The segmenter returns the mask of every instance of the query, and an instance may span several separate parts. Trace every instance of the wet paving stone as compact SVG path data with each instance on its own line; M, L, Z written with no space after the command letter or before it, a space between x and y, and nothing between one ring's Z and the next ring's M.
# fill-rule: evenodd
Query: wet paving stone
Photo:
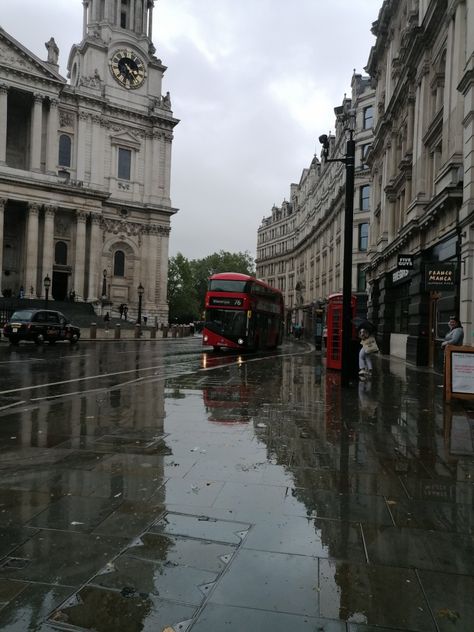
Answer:
M298 517L276 517L267 521L260 521L251 528L243 544L244 548L318 557L332 557L360 562L366 562L365 553L359 525L327 520L320 520Z
M223 486L222 490L213 506L217 508L228 508L238 512L239 510L248 511L254 510L263 511L281 510L287 491L287 487L282 487L267 485L250 484L228 482Z
M421 500L389 499L388 503L396 526L401 527L417 528L435 531L444 531L449 532L471 534L474 521L474 513L472 507L467 504L461 503L430 502Z
M185 536L210 541L239 545L247 533L250 525L243 523L222 520L204 515L190 515L175 513L167 513L164 517L155 523L150 529L151 533Z
M75 631L94 630L98 632L143 632L151 630L161 631L170 628L176 632L186 632L189 626L189 622L195 611L195 607L169 602L152 595L142 595L135 593L126 593L87 586L64 604L50 617L49 621L65 625L67 630Z
M370 562L379 565L423 569L470 575L474 574L474 543L471 536L460 534L429 531L420 529L400 529L395 527L378 529L364 525L363 531Z
M212 572L219 573L224 570L236 551L235 547L202 540L145 533L137 539L133 545L127 548L126 555L135 558L160 563L166 568L182 565Z
M0 525L9 526L24 525L29 522L32 518L40 513L52 503L49 494L40 492L32 492L21 490L6 490L2 489L0 492Z
M37 531L28 541L16 548L12 554L17 559L25 562L18 566L0 567L0 577L7 579L40 582L69 586L77 586L85 582L96 573L125 546L128 540L109 536L96 536L92 538L88 534L55 531L51 530Z
M0 559L12 553L17 547L25 542L37 532L37 529L25 527L24 528L6 527L0 527Z
M323 518L338 519L348 522L352 521L373 524L383 526L393 526L393 521L383 497L364 494L344 494L304 488L294 488L285 500L285 513L293 515L311 515Z
M165 511L165 506L161 503L125 501L97 526L93 529L92 534L104 535L113 534L118 537L135 537L147 529L161 517Z
M29 526L42 528L90 532L96 527L116 509L122 501L121 498L106 499L87 497L69 496L60 499L49 505L46 510L38 515L29 522Z
M91 583L96 586L123 591L151 594L167 599L193 605L200 605L205 598L206 592L210 590L209 585L216 581L217 573L207 571L186 566L174 566L173 564L157 563L147 560L139 559L122 555L111 564L102 572L94 577Z
M414 571L409 569L385 568L375 566L346 564L339 561L320 560L320 568L319 585L321 605L321 616L374 625L426 632L434 628L432 619L422 591Z
M165 482L162 489L166 502L171 504L184 503L191 506L210 507L215 503L216 499L223 488L224 483L210 480L199 480L188 478L183 479L173 478Z
M22 586L22 590L16 594L5 604L0 607L0 629L10 632L53 632L54 628L47 625L45 621L49 614L65 600L70 593L70 589L57 586L40 585L17 582L10 582Z
M246 608L207 604L192 628L192 632L216 632L222 630L226 632L240 632L253 630L261 632L346 632L346 625L337 621L325 621L311 617L307 617Z
M474 578L469 576L420 571L419 577L440 632L451 632L455 630L469 630L473 628L474 614Z
M210 603L277 612L317 617L319 613L318 570L318 559L307 556L299 556L251 550L240 550L233 561L230 572L223 575L210 598Z

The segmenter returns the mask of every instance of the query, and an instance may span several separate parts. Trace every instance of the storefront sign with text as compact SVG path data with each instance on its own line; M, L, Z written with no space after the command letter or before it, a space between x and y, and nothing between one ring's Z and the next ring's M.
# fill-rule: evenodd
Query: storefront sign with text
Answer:
M434 262L434 263L425 263L425 286L426 290L435 290L452 289L455 284L455 263L442 263Z

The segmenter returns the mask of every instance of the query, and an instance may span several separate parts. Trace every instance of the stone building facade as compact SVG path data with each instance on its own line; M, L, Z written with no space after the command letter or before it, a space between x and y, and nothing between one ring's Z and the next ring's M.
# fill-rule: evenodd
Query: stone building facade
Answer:
M342 291L345 193L345 166L340 162L322 162L315 156L308 168L304 169L299 182L291 185L290 200L273 207L271 216L263 218L257 237L257 276L283 292L287 311L287 330L295 322L302 323L309 332L313 326L314 310L325 303L330 295ZM371 87L369 78L354 73L352 80L352 96L344 99L341 106L335 108L336 120L335 134L329 136L329 159L342 158L346 155L347 125L351 125L356 143L354 200L352 288L361 295L359 299L365 307L366 284L365 279L371 210L370 173L366 159L373 132L374 91Z
M371 286L369 314L376 324L384 351L422 365L442 365L440 343L447 329L450 314L459 314L465 328L465 344L472 344L474 249L474 0L384 0L373 29L376 39L366 67L376 87L375 137L368 159L371 168L373 219L370 237L368 278ZM427 274L436 270L449 272L446 285L434 286ZM409 255L413 263L412 269L402 269L399 264L399 255Z
M171 148L174 128L179 121L173 117L169 93L162 97L162 79L166 68L156 56L152 40L153 0L84 0L82 43L72 46L68 62L68 81L59 74L58 49L53 38L46 43L47 61L41 60L0 28L0 281L3 294L17 294L22 286L27 297L43 297L45 276L51 279L50 298L62 300L74 292L76 300L98 303L105 300L115 305L126 302L132 312L138 301L137 287L143 285L143 310L167 321L167 277L170 218L176 211L170 201Z

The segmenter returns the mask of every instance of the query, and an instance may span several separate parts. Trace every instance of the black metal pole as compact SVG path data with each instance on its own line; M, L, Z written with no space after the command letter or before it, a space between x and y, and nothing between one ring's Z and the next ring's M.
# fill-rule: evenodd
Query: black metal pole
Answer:
M352 291L352 260L353 238L353 220L354 184L355 142L352 137L352 131L351 136L347 142L345 163L346 169L345 200L344 227L343 277L343 318L341 384L343 386L348 386L351 378L352 354L352 311L351 307Z
M139 299L138 312L138 316L137 323L141 325L141 321L142 317L141 318L142 310L142 296L143 295L139 294Z
M48 307L48 302L49 288L45 288L45 309L49 308Z

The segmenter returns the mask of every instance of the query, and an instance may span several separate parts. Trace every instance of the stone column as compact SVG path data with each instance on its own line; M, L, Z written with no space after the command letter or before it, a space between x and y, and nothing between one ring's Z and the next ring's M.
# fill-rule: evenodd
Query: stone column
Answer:
M116 0L116 16L115 14L116 19L115 24L116 26L120 26L120 16L121 0Z
M0 199L0 294L1 296L3 272L3 249L4 227L4 212L7 201L6 199Z
M100 116L94 115L92 117L92 145L91 168L91 182L95 183L101 187L104 185L103 178L104 180L104 152L103 131L101 125L101 120Z
M0 87L0 164L6 164L6 154L7 132L7 122L8 100L8 87L3 83Z
M129 6L129 26L130 30L135 31L135 2L131 2Z
M173 134L171 133L166 133L164 140L164 180L162 183L164 187L163 192L163 196L168 204L171 204L170 197L171 167L171 154Z
M43 95L35 93L32 114L31 137L30 135L31 142L30 167L32 171L40 171L41 167L41 152L42 130L42 109Z
M58 131L59 127L58 106L58 100L55 99L51 99L50 104L50 108L48 121L47 134L46 163L46 172L52 174L56 173L58 161Z
M167 227L162 227L160 241L160 261L158 283L159 306L162 310L167 309L167 291L168 267L169 234L171 230Z
M86 149L86 136L87 124L89 116L86 112L79 112L79 119L77 139L77 180L84 181L85 177Z
M148 14L148 38L152 41L153 21L153 3L149 5Z
M85 39L87 35L87 17L89 2L89 0L83 0L83 39Z
M73 285L73 290L75 291L77 300L82 301L84 298L85 272L86 240L86 224L87 214L81 211L76 211L76 232L75 255L75 259Z
M148 229L148 250L146 259L147 265L147 276L146 281L147 285L146 290L146 301L155 307L156 301L157 269L158 245L158 226L150 226Z
M91 214L91 227L90 246L89 269L88 290L88 294L87 298L89 302L92 301L97 300L99 291L99 283L98 278L100 258L100 232L101 216L97 214Z
M33 287L33 295L37 295L37 282L38 260L38 237L39 215L39 209L38 204L29 204L27 222L26 240L25 249L26 254L25 261L25 277L22 284L25 289L25 294L29 296L30 288Z
M53 274L54 252L54 220L57 209L57 207L51 206L45 206L44 222L43 249L41 286L40 291L42 297L44 294L43 279L48 275L52 282ZM52 300L51 290L48 297Z

